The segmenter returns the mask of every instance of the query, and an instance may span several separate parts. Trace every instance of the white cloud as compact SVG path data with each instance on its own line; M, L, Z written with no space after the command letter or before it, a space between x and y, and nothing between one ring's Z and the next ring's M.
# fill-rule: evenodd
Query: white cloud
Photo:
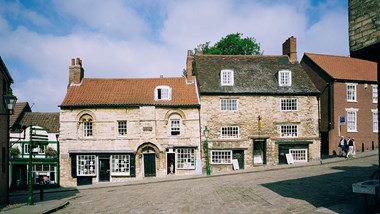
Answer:
M15 59L21 63L26 70L22 71L20 65L14 64L9 66L11 74L15 73L14 91L19 100L35 103L33 111L58 111L58 106L62 101L64 97L68 80L68 70L72 58L81 57L85 71L85 77L118 78L157 77L162 74L166 76L180 76L186 61L186 50L195 48L199 44L209 41L213 43L218 41L227 34L240 32L247 36L256 38L265 54L282 54L282 44L289 36L297 36L299 61L304 52L328 53L339 55L348 55L348 42L347 15L340 11L334 13L326 9L321 18L314 21L312 26L307 26L308 18L306 11L310 3L305 1L300 5L290 1L286 3L279 1L275 4L270 4L266 1L242 1L236 5L232 0L210 1L195 0L191 1L170 1L163 3L159 1L153 2L158 6L157 10L165 19L160 28L159 38L153 41L150 39L151 33L157 29L148 29L151 25L145 17L133 8L145 6L149 1L133 3L135 1L99 1L95 3L89 0L79 1L72 0L64 1L56 0L54 4L55 12L67 22L61 26L71 26L61 34L56 36L52 33L40 34L30 29L20 26L12 30L7 20L0 8L0 30L4 30L0 35L0 54L8 65L6 58ZM35 14L32 10L28 16L38 25L48 25L44 20L43 14ZM52 24L60 26L60 22ZM145 14L151 12L147 10Z

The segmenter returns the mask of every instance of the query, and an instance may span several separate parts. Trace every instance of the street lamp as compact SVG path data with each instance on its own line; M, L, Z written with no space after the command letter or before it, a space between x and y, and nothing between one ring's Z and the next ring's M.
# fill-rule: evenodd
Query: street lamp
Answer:
M6 140L7 144L6 149L6 159L2 159L6 162L3 163L6 165L6 172L8 173L6 177L6 186L7 184L6 191L6 202L8 205L10 201L9 200L9 143L10 139L9 126L9 115L12 115L14 112L15 105L17 100L16 96L13 95L12 90L13 89L9 88L8 93L3 96L5 107L6 112L4 113L0 113L0 115L7 115L7 122L6 124L8 125L7 130L7 136Z
M204 133L204 135L206 139L204 143L204 147L206 158L206 172L207 176L210 176L211 173L209 159L209 152L208 141L209 131L207 127L208 126L205 126Z
M6 111L5 113L0 113L0 115L12 115L14 111L15 106L17 99L17 97L13 95L12 90L10 87L8 93L3 96L4 100L5 107Z

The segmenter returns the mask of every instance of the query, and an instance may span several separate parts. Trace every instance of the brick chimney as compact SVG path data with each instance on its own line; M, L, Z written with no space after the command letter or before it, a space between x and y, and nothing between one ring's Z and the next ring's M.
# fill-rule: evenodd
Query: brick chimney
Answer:
M297 62L297 55L296 42L296 38L292 36L286 40L282 45L283 53L283 55L288 55L289 59L290 62L292 63Z
M187 53L186 70L186 75L187 83L193 83L192 68L192 64L193 60L192 51L190 50L189 49Z
M80 58L76 58L76 60L74 59L71 60L71 64L69 68L69 81L68 86L69 86L73 85L78 84L76 85L81 84L82 80L84 76L84 70L82 66L82 61Z

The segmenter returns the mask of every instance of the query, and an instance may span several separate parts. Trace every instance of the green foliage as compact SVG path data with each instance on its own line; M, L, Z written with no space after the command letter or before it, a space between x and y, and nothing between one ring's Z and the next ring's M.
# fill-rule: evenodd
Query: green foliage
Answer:
M210 46L210 42L207 42L198 46L198 50L199 48L203 53L204 54L227 55L262 55L262 51L260 49L260 44L256 42L255 38L251 37L242 38L243 34L241 33L237 33L233 34L230 34L225 37L224 37L213 46Z
M55 157L57 155L57 151L54 149L50 147L48 147L45 152L47 156Z
M19 148L17 147L11 147L9 151L10 155L13 156L17 156L21 154L19 153L21 153Z

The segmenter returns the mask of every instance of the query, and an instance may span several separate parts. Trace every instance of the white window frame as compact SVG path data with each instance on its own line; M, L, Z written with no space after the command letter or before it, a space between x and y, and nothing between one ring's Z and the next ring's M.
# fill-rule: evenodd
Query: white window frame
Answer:
M357 84L353 83L346 83L346 96L347 102L357 102Z
M280 125L280 136L284 138L295 138L299 137L298 130L298 125L290 124L286 124L284 125Z
M372 85L372 102L374 103L378 103L378 85Z
M298 111L298 98L281 98L280 101L280 107L281 111Z
M118 136L122 136L123 137L127 136L128 132L128 127L127 129L128 122L125 120L119 120L121 121L117 121L117 128Z
M224 99L220 99L220 111L224 112L229 111L238 111L238 99L228 99L222 98Z
M43 145L37 145L32 149L38 148L38 154L45 154L45 146ZM24 154L29 154L29 144L27 143L25 144L24 145Z
M372 111L373 123L373 131L374 133L378 133L378 110L376 109L372 109L374 110L370 110Z
M232 164L232 159L233 157L232 150L211 150L210 158L211 160L211 164Z
M239 139L240 137L240 130L239 126L222 126L221 129L221 138L226 139Z
M220 74L222 75L220 75L221 81L221 86L233 86L234 84L234 71L229 69L223 69Z
M169 86L157 86L154 91L154 92L155 101L163 100L170 101L172 96L172 88Z
M358 120L357 115L358 109L350 108L351 109L346 109L347 115L347 132L357 132L357 122Z
M115 155L111 155L111 173L109 173L113 176L130 176L130 167L131 169L130 155L128 154L113 154Z
M278 72L278 76L279 86L291 86L292 84L292 74L290 70L281 70Z
M175 151L176 159L176 169L195 169L195 149L193 148L176 148L176 153Z
M90 118L89 120L83 120L83 137L92 137L93 135L93 122Z
M170 119L170 135L173 136L179 136L181 133L181 120L179 119Z
M77 155L76 158L76 166L77 176L96 176L97 166L97 160L96 155ZM89 173L92 171L94 173Z
M294 162L295 163L309 162L308 161L308 149L289 149L289 153L292 154Z

